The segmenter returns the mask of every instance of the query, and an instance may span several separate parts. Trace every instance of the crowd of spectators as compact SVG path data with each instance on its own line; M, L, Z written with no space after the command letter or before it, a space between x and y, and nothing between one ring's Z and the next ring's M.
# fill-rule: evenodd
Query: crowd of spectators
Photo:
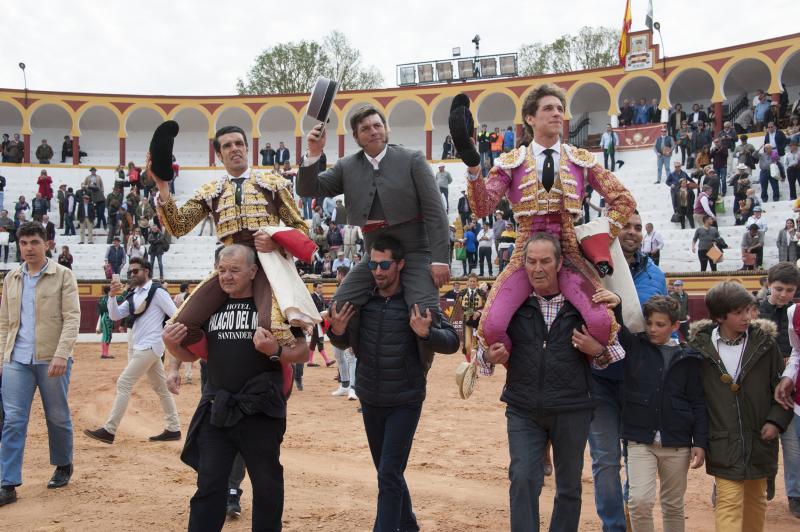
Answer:
M4 264L11 259L20 262L21 258L15 236L16 230L21 224L31 220L43 223L47 237L48 257L57 257L56 239L60 230L62 236L72 236L80 232L80 244L94 244L96 236L104 238L109 247L100 269L109 279L113 273L119 273L130 258L136 256L147 258L158 266L160 277L164 278L163 257L170 247L170 236L163 229L156 213L153 194L154 184L145 178L140 168L132 162L126 167L120 166L115 173L110 193L106 194L106 183L94 166L76 189L61 183L55 191L52 177L46 168L42 170L37 178L37 191L30 201L22 194L14 204L13 218L3 204L6 179L0 175L0 258ZM74 260L68 246L62 246L57 262L71 269ZM58 226L49 220L54 211L58 211ZM12 248L16 248L16 255L9 253Z

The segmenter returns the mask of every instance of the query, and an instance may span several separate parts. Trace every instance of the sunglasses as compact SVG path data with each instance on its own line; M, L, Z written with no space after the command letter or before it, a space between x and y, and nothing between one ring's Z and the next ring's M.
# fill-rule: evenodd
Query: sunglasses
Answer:
M369 270L373 271L380 267L380 269L386 271L390 269L392 265L395 261L391 260L387 260L378 262L371 260L367 263Z
M131 269L127 271L128 276L132 275L136 275L143 270L140 269Z

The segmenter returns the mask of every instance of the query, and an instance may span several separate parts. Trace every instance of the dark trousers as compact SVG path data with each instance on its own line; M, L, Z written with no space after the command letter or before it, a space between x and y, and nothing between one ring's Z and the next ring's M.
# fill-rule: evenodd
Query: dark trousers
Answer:
M245 463L241 453L237 453L236 457L231 468L228 483L228 489L235 490L241 495L241 491L240 487L245 475ZM201 391L205 386L208 378L207 371L206 362L199 360L201 379Z
M786 169L787 178L789 183L790 197L793 200L797 198L796 189L797 183L800 182L800 166L796 165L795 166L791 166Z
M312 354L315 349L321 353L324 351L324 336L321 334L320 329L321 325L315 325L312 332L311 339L309 345L309 350Z
M677 210L678 215L680 216L680 220L681 228L685 230L685 224L688 219L689 224L691 228L695 228L694 217L693 219L693 214L688 207L683 207L679 206Z
M771 177L769 169L760 171L759 179L761 188L761 196L762 202L768 202L768 183L772 190L773 201L779 201L780 197L778 180Z
M480 276L484 276L484 260L488 266L489 277L493 275L492 252L492 246L486 246L484 247L479 247L479 264Z
M604 149L604 168L613 172L615 169L615 152L612 150ZM611 166L609 167L608 162L610 158L611 162Z
M117 235L119 228L119 221L116 213L113 214L109 213L108 222L108 228L107 243L110 244L113 242L113 238Z
M101 202L98 202L95 204L96 220L95 228L101 228L99 227L107 228L107 222L105 214L105 201Z
M660 259L660 250L655 252L647 254L651 259L655 265L659 265Z
M76 235L76 232L74 224L74 214L66 214L64 220L64 235L67 236Z
M280 463L280 447L285 430L286 420L273 418L263 415L246 416L234 426L222 428L210 425L210 411L203 419L197 436L200 453L196 491L190 502L189 532L221 531L225 521L229 479L237 454L241 453L247 468L253 488L253 506L252 531L281 531L284 499L283 469Z
M470 272L477 267L478 256L477 251L467 251L467 259L469 270Z
M440 195L441 193L444 197L446 206L446 212L449 212L449 192L448 187L439 187Z
M688 151L686 146L682 145L679 145L679 147L681 155L681 162L682 166L686 166L687 155L689 156L691 155Z
M681 321L679 325L679 333L682 341L686 342L688 341L689 329L689 322L688 320L686 321Z
M710 266L711 271L717 271L716 264L707 257L708 250L698 249L698 257L700 262L701 270L699 270L705 273L707 266L711 265Z
M421 413L422 403L416 403L391 407L379 407L362 403L363 420L371 454L378 476L378 493L377 510L373 532L407 532L419 530L412 507L412 503L404 475L416 430Z
M552 441L554 469L556 481L556 493L549 531L577 531L580 519L582 486L581 481L585 450L592 415L592 411L588 409L562 413L550 416L539 416L508 406L506 413L510 460L509 472L510 486L510 528L512 532L530 532L539 530L539 499L544 481L543 458L548 439Z

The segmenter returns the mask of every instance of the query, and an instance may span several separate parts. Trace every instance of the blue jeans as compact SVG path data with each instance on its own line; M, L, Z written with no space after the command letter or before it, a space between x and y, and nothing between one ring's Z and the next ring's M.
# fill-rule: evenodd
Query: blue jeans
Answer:
M800 438L797 437L800 432L800 416L795 415L792 421L784 433L780 434L780 441L783 455L784 471L784 480L787 497L794 498L800 498Z
M583 468L583 458L591 416L591 409L566 412L548 416L537 416L508 405L506 412L510 462L509 468L510 528L512 532L539 531L539 499L544 481L543 462L545 448L548 438L552 441L554 467L556 479L556 493L549 531L578 531L582 499L581 473Z
M592 392L597 404L592 420L588 438L592 463L592 471L594 483L596 510L603 524L603 532L625 532L626 528L623 499L623 491L620 475L622 455L620 435L622 404L622 382L592 375Z
M50 455L50 463L55 466L64 466L72 463L73 451L73 430L67 398L72 362L70 358L65 374L56 378L47 376L49 364L23 364L12 361L3 365L2 393L5 416L0 449L0 467L1 475L0 486L18 486L22 484L22 467L24 450L31 407L37 386L42 400L47 425Z
M4 209L4 191L0 191L0 210Z
M379 407L362 403L363 420L371 454L378 474L378 493L377 510L373 532L410 532L419 530L415 515L412 508L412 503L404 475L414 436L421 413L422 403L407 404L394 407Z
M658 155L657 164L657 181L661 183L662 172L662 168L664 169L664 173L669 177L670 170L669 166L671 158L671 156Z
M719 177L720 181L720 189L723 196L727 194L727 164L719 169L715 169Z
M311 219L313 216L313 211L312 206L313 198L309 197L302 197L303 209L303 215L304 219Z

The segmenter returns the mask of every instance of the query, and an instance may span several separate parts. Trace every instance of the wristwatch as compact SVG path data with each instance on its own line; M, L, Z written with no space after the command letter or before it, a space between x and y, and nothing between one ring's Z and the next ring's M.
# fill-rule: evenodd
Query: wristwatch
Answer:
M276 353L272 355L270 355L269 360L273 362L280 362L280 358L282 353L282 346L279 345Z

